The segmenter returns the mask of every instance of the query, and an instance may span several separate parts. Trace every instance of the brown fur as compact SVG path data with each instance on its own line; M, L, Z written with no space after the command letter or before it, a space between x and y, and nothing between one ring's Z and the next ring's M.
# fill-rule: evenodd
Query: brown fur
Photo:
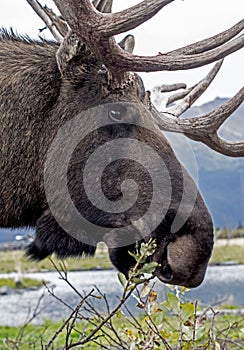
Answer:
M46 154L55 135L64 122L70 120L80 112L107 102L122 101L144 103L144 89L138 76L128 78L118 86L105 82L103 77L99 72L101 65L85 48L80 54L79 60L72 60L63 78L59 73L55 56L58 47L55 43L34 41L3 31L0 38L0 103L1 135L0 144L1 150L0 227L22 227L31 226L36 228L36 238L28 249L28 254L35 259L41 259L53 253L61 257L73 255L94 254L96 241L107 239L100 236L96 238L93 246L81 242L68 235L57 223L50 212L45 195L43 177ZM120 185L124 178L134 178L138 184L141 196L134 207L124 215L105 214L95 208L91 208L80 182L80 170L91 153L101 144L111 139L125 137L138 139L149 144L163 158L172 179L172 197L169 209L161 223L151 235L156 238L158 246L154 259L161 262L162 266L157 272L159 278L170 283L194 286L201 284L213 246L212 220L199 193L190 217L181 229L174 234L170 233L170 228L177 212L183 191L182 168L169 145L157 127L154 134L143 128L119 124L101 129L78 146L72 157L68 175L69 189L76 206L86 218L98 225L109 227L125 226L130 223L131 217L140 217L147 209L146 203L150 200L152 193L149 176L133 163L127 163L122 161L107 171L104 191L108 198L116 201L121 197ZM131 266L135 263L128 250L133 250L135 245L109 249L111 261L119 270L126 274ZM190 176L186 175L189 186L196 187ZM182 270L187 256L188 267ZM118 246L118 237L113 238ZM106 242L112 247L111 242Z

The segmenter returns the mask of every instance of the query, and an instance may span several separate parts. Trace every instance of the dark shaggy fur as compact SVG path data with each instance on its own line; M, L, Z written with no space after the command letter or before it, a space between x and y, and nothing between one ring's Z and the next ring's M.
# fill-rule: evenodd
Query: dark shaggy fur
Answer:
M0 38L0 102L1 136L0 143L1 151L0 174L1 183L0 194L0 227L20 227L31 226L36 228L36 237L26 253L32 258L40 260L53 253L61 257L85 255L94 255L96 242L103 240L108 244L111 261L121 271L126 274L135 261L127 251L135 249L135 245L113 248L121 237L95 236L93 246L81 242L70 236L58 225L48 207L44 189L44 166L47 152L53 139L62 125L82 111L107 102L124 101L142 104L145 95L142 83L138 76L130 77L119 88L105 81L101 73L101 63L82 46L79 57L69 62L62 78L57 66L56 59L57 43L42 41L36 41L2 30ZM121 197L121 183L128 178L133 178L138 185L139 195L136 204L123 215L105 213L90 205L81 182L81 174L86 161L97 147L110 140L126 137L139 140L150 145L163 159L169 172L172 184L172 196L169 208L163 220L151 236L156 239L158 247L153 259L162 263L156 274L162 281L194 287L202 282L213 245L213 231L211 218L199 193L194 207L187 221L178 232L171 234L170 229L182 199L183 187L187 186L187 192L191 197L191 189L197 188L190 176L186 174L187 184L183 184L183 169L165 138L156 126L153 126L155 132L150 132L142 127L124 124L120 124L102 128L90 135L78 145L71 159L68 174L68 185L73 202L85 218L97 225L109 228L126 226L144 214L152 197L153 190L148 174L137 164L125 160L127 149L121 156L121 160L106 170L106 176L102 181L103 191L110 200L118 201ZM81 226L81 237L86 238L89 233ZM148 117L140 115L141 120ZM94 174L98 170L94 166Z

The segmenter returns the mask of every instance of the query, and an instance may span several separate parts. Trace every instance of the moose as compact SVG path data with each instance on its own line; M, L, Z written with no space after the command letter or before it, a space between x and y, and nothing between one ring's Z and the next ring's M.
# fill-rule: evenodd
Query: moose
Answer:
M61 16L44 7L36 0L27 0L53 34L55 41L37 40L16 34L10 30L2 29L0 36L0 81L1 155L0 226L8 228L35 227L35 239L27 249L27 255L32 259L40 260L54 253L59 257L94 255L97 242L104 241L108 246L110 259L116 268L127 276L135 261L129 251L134 251L138 242L156 239L156 250L150 259L159 263L155 273L160 280L167 283L189 287L197 287L203 280L213 246L213 225L211 217L194 181L178 160L162 131L170 131L184 134L191 139L204 143L214 150L228 156L239 157L244 155L244 142L228 142L218 135L218 129L243 101L244 92L243 88L226 103L207 115L196 118L186 119L180 117L204 91L218 73L224 57L244 47L243 35L237 36L244 29L244 20L222 33L176 50L148 57L133 55L134 37L130 34L117 44L113 36L131 30L149 19L175 0L143 0L138 4L120 12L112 13L112 0L54 0ZM177 86L169 87L173 94L168 98L164 111L157 111L137 72L191 69L212 63L216 62L209 74L195 86L176 92ZM123 186L128 179L133 182L128 198L136 198L129 209L105 211L95 205L87 194L86 187L92 193L95 201L100 199L99 187L110 204L116 206L125 196ZM94 160L90 172L83 176L89 159L96 150L115 139L117 143L116 149L110 151L111 163L105 165L100 179L99 157ZM95 119L98 123L75 144L68 161L64 164L67 148L73 141L72 135L86 129ZM84 225L78 221L74 223L69 213L70 208L62 193L66 186L73 206L84 218ZM167 201L159 221L154 222L154 212L147 216L147 220L141 220L149 210L156 191L161 199L155 207L159 212ZM144 148L139 149L133 146L135 140L157 155L156 162L149 157L144 161ZM144 168L145 163L157 176L156 186L152 181L149 170ZM157 165L162 159L164 171ZM93 232L87 223L92 222ZM103 229L97 233L95 227ZM98 111L99 117L93 117Z

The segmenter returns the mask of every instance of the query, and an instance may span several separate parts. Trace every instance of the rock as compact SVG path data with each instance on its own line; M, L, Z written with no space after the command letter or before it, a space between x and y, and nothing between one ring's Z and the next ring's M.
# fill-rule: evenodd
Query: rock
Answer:
M10 288L6 286L4 286L0 288L0 296L3 295L1 296L5 295L9 295L12 294L13 290Z

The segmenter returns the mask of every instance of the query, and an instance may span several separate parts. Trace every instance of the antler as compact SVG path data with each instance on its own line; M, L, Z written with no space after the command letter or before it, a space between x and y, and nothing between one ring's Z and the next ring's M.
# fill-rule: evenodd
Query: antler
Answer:
M190 108L193 103L201 96L211 83L219 71L223 63L223 60L218 61L212 69L206 76L195 85L179 93L173 94L166 98L164 102L165 106L164 112L173 115L174 117L178 117L183 114L186 110ZM167 106L178 100L181 100L179 104L175 104L174 106L170 107ZM179 88L180 84L175 85L175 87ZM160 91L163 92L165 91Z
M57 41L61 43L63 41L63 37L67 34L68 30L68 26L66 21L64 21L61 17L56 15L53 11L45 6L41 5L38 0L26 0L36 13L43 21L54 37Z
M191 106L207 88L220 69L223 58L244 47L244 34L240 34L244 28L244 20L242 20L229 29L209 38L197 42L175 50L153 56L141 56L132 54L134 46L134 37L129 35L117 45L113 36L135 28L155 15L164 7L175 0L145 0L121 12L111 13L112 0L79 0L53 0L60 12L62 17L50 15L46 8L42 17L48 27L57 38L56 30L62 38L65 33L59 29L59 25L63 24L63 18L67 21L69 30L58 52L57 59L61 73L67 61L75 55L80 42L84 43L91 51L106 67L114 76L127 71L142 72L148 72L166 70L185 70L194 68L218 61L208 75L197 84L192 87L168 97L164 100L164 110L160 114L149 100L149 106L156 121L163 130L173 131L183 133L190 138L205 143L211 148L221 153L231 156L244 156L244 142L226 142L217 135L218 130L223 123L243 101L243 88L230 100L209 114L197 118L185 119L177 118ZM185 88L184 83L176 86L163 86L160 90L174 91L180 88ZM64 50L67 57L59 62ZM33 3L39 2L36 0L27 0L34 8ZM181 101L172 106L167 106L175 101Z
M190 95L195 100L195 94L201 87L202 81L195 86L183 100L183 102L180 106L172 107L170 115L167 111L159 113L153 105L149 106L153 116L161 129L167 131L171 131L179 133L183 133L192 140L199 141L207 145L212 149L222 154L233 157L244 157L244 141L229 142L222 139L218 134L218 130L227 118L240 106L244 99L244 87L233 97L210 113L196 118L181 119L176 117L190 107L183 104L187 104L187 99L190 106ZM175 115L171 112L175 109ZM216 65L213 70L217 69Z
M133 55L124 51L118 46L113 38L114 35L133 29L146 21L152 17L164 7L175 0L145 0L134 6L123 11L109 15L103 14L97 11L89 0L78 1L72 0L63 1L61 0L54 0L56 5L73 30L91 50L111 71L138 71L149 72L163 70L181 70L194 68L202 66L223 58L228 55L236 51L244 46L244 35L237 36L244 28L244 20L241 21L227 31L177 50L154 56L143 56Z

